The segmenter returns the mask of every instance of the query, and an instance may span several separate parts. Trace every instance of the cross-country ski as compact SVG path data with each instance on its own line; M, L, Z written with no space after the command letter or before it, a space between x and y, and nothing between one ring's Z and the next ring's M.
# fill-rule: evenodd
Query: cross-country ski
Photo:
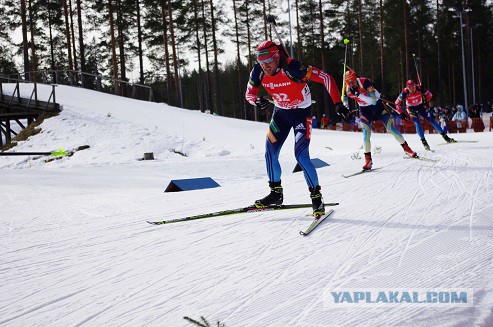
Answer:
M312 232L317 226L329 216L333 213L334 210L330 209L327 212L319 216L316 216L313 221L307 229L299 232L301 236L306 236Z
M268 211L289 210L305 208L311 208L313 204L292 204L290 205L282 205L276 206L274 205L266 207L257 207L253 205L251 206L241 208L226 210L203 214L191 216L180 218L173 218L168 220L154 221L147 221L149 224L158 225L174 223L187 221L194 220L212 218L237 214L244 213L248 213ZM339 203L325 203L324 206L334 206L339 205Z
M477 143L480 141L476 140L456 140L453 142L449 142L441 143L437 144L440 146L452 144L457 143Z
M437 162L438 160L439 159L435 159L419 156L413 157L405 156L402 158L407 159L412 159L424 161L431 162Z
M376 167L378 168L365 169L358 171L354 173L343 175L345 174L341 175L345 178L347 178L363 174L368 173L382 169L382 167Z

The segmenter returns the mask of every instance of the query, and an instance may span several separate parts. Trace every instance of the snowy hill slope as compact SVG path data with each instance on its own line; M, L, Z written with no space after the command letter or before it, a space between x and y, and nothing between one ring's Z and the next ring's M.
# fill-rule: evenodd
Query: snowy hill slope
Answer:
M350 159L359 150L363 137L358 133L314 130L310 154L332 164L318 170L325 202L340 202L333 215L306 238L297 233L310 223L309 210L255 213L151 227L145 220L158 220L245 206L268 192L263 153L267 124L231 119L59 85L56 98L65 108L61 115L44 121L41 133L18 145L14 151L49 151L61 146L68 149L87 144L92 148L49 163L37 157L0 157L0 280L0 326L190 326L182 316L205 317L211 322L220 321L228 326L493 326L493 138L491 133L451 135L458 139L480 141L441 146L441 136L426 136L435 153L424 153L417 135L405 135L410 146L426 157L438 159L437 163L403 159L402 149L389 134L373 134L373 146L382 150L374 155L374 165L382 170L345 180L341 175L359 170L363 161ZM336 304L330 291L368 290L377 293L396 289L412 291L467 289L474 295L465 306L434 303ZM302 173L291 174L295 164L291 136L280 152L286 203L309 202L308 192ZM221 188L175 193L162 193L171 179L206 177L216 179ZM144 152L154 152L156 161L139 161ZM48 86L40 89L48 95ZM3 87L12 93L12 86Z

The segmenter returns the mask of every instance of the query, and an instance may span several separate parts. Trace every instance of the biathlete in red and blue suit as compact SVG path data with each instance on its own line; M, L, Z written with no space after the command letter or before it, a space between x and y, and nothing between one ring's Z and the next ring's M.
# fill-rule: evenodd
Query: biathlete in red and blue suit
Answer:
M400 132L398 131L393 123L392 116L380 98L380 93L376 90L372 81L368 78L358 77L354 71L348 70L345 75L346 93L348 97L354 99L358 104L360 112L360 122L364 138L365 164L361 169L368 170L372 168L371 145L371 126L373 120L380 120L384 125L388 133L392 134L396 140L403 148L406 154L411 157L417 157L417 154L409 146Z
M419 119L420 116L427 120L444 139L447 143L455 142L455 140L448 137L439 124L434 119L433 115L427 115L426 110L429 106L433 106L432 101L433 94L426 89L416 84L414 80L408 80L405 87L395 101L396 109L403 120L407 120L407 117L400 104L404 101L409 114L415 125L417 134L418 134L426 150L430 150L430 147L425 138L423 129Z
M349 117L349 110L342 104L339 91L333 77L322 70L305 64L280 53L280 49L273 41L264 41L257 48L257 63L252 70L245 95L248 102L262 109L266 109L270 103L268 99L258 96L259 87L262 86L272 98L275 105L267 135L265 156L270 189L270 194L254 203L256 207L263 207L283 204L283 190L281 184L281 169L278 158L282 146L292 128L294 129L295 145L295 158L302 169L310 192L315 216L322 215L325 211L317 173L315 168L310 159L309 148L311 133L312 116L311 109L311 93L306 81L311 81L323 84L329 93L335 105L337 111L344 117Z

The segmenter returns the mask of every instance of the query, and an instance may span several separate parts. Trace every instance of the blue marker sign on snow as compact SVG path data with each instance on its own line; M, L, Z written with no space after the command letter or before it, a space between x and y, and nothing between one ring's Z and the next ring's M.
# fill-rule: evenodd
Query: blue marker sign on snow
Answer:
M312 159L311 160L312 164L316 167L314 168L319 168L327 166L329 166L331 165L322 160L318 158L314 158ZM297 172L302 171L302 169L298 163L294 168L293 173Z
M179 180L171 180L169 184L164 192L175 192L202 189L219 187L221 186L210 177L206 177L204 178L183 179Z

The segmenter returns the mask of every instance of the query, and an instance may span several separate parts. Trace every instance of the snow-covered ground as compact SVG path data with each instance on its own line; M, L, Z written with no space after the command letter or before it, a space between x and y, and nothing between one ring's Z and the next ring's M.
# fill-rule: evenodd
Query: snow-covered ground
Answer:
M404 135L412 148L435 162L404 159L402 149L389 134L373 134L374 166L382 170L344 180L342 175L360 170L364 159L352 160L363 141L360 133L315 130L310 154L331 164L318 170L325 202L340 202L334 213L306 238L297 233L310 224L309 209L246 214L157 226L147 224L146 220L161 220L249 205L268 191L263 154L267 125L221 117L59 85L56 98L64 107L63 113L42 123L42 132L15 147L12 151L51 151L63 146L66 150L89 144L91 148L48 163L45 157L0 157L0 326L192 326L183 317L198 319L202 315L214 325L219 321L229 326L493 326L493 133L473 133L450 135L456 139L480 141L439 146L443 141L439 135L426 135L435 153L425 153L417 135ZM337 304L331 292L369 291L373 295L398 289L412 291L471 290L467 305L432 303L391 303L384 306L370 303ZM309 202L308 191L302 173L291 173L295 165L291 136L281 151L285 203ZM222 186L211 189L172 193L163 193L171 179L211 177ZM139 161L145 152L154 152L155 161ZM49 87L40 87L41 92L49 92Z

